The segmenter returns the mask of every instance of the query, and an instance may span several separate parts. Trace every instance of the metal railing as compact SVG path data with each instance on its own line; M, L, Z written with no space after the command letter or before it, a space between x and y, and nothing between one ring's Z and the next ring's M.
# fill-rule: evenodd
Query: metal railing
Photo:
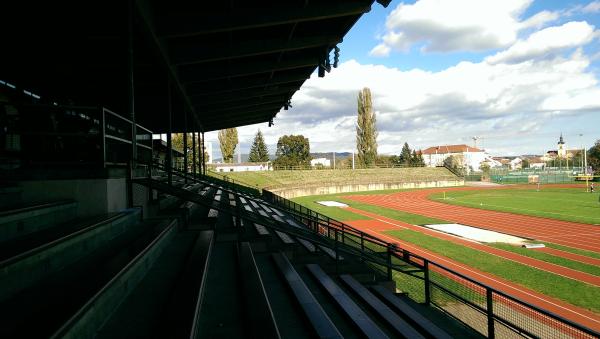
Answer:
M283 209L310 229L316 229L319 234L331 238L331 230L335 230L335 247L339 241L344 245L359 246L362 254L369 250L387 253L387 265L375 265L377 269L385 271L390 279L402 284L401 288L409 293L409 297L416 301L435 306L488 338L500 337L583 338L600 338L599 333L562 317L516 298L437 263L415 254L399 246L393 245L363 232L353 227L319 213L263 189L263 198L270 203ZM398 263L409 264L408 268ZM345 240L354 238L353 243Z
M133 122L103 107L38 104L23 104L18 106L19 116L19 124L11 125L10 134L19 136L19 144L12 156L19 160L21 166L26 165L41 166L56 165L102 167L117 165L124 166L131 160L133 151ZM149 163L152 158L152 132L136 123L136 148L138 156L137 161L141 163Z

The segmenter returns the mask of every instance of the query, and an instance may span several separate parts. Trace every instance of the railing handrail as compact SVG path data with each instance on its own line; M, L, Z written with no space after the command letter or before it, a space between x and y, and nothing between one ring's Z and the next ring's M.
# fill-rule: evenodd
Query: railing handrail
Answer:
M433 265L451 274L467 281L485 290L498 295L531 310L565 324L575 329L596 337L600 337L600 333L563 317L552 312L526 302L467 276L445 266L420 256L398 246L392 247L389 243L374 236L370 236L368 241L373 238L377 240L377 246L383 243L387 244L387 248L395 255L393 256L400 260L407 262L401 255L405 255L422 260L429 265ZM318 212L312 210L282 197L278 196L268 190L263 190L263 193L268 192L265 197L270 196L271 202L284 209L289 213L301 214L308 219L312 218L311 214L322 215ZM519 325L512 323L505 319L501 318L494 314L493 318L505 323L510 327L524 331ZM345 225L347 225L332 218L326 216L328 223L334 222ZM303 213L302 209L298 210L289 207L289 205L300 206L309 213ZM464 299L463 302L480 309L479 305ZM444 287L433 281L429 283L439 287ZM352 227L348 225L348 229L363 232ZM346 233L345 227L340 229L342 234Z

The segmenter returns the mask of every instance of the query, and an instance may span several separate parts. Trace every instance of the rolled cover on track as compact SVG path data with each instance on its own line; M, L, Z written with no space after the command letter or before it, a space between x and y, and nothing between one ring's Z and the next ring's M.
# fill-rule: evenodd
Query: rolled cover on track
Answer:
M522 247L530 249L531 248L543 248L546 246L543 244L523 244Z

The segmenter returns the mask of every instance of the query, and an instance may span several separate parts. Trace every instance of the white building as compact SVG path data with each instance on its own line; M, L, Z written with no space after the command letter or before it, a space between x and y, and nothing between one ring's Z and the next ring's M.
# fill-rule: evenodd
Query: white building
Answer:
M489 156L483 150L463 144L458 145L443 145L430 147L421 152L426 166L430 167L443 166L445 159L454 155L459 162L459 165L471 171L479 171L482 162L486 162L490 163L496 162Z
M212 165L211 167L214 171L219 172L234 172L255 171L265 171L272 170L270 163L266 162L262 163L257 163L248 162L244 163L220 163Z
M510 169L514 170L517 169L521 169L522 167L522 159L518 157L512 159L509 164L510 168Z
M311 160L311 166L314 167L318 165L322 165L324 167L331 167L331 160L330 160L326 158L317 158Z

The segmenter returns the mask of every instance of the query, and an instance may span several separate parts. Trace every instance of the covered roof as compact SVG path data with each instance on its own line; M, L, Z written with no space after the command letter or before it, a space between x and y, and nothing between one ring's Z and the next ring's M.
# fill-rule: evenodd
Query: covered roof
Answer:
M483 150L473 147L471 147L465 144L461 144L457 145L447 145L433 146L426 149L421 152L424 154L444 154L452 153L475 152L483 152Z
M132 105L136 122L155 132L166 132L168 125L168 111L172 112L173 132L182 132L186 124L189 130L206 131L270 121L281 109L293 104L293 95L316 69L322 76L335 62L335 47L363 13L369 12L375 0L248 0L208 1L108 0L96 2L67 0L58 2L13 2L3 8L3 19L0 23L3 51L0 61L0 79L37 94L47 103L90 105L104 106L126 117L131 117ZM386 7L391 0L376 0ZM134 100L130 101L132 91Z

